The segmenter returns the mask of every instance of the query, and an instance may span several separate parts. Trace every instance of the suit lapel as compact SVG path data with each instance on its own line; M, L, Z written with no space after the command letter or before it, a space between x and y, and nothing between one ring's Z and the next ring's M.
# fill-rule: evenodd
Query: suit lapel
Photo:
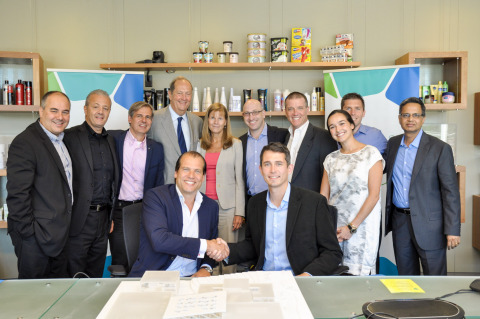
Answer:
M388 169L387 174L390 176L392 176L392 174L395 162L400 145L403 135L401 135L396 138L394 137L392 141L392 150L393 151L389 152L387 160L388 165Z
M168 136L168 137L171 141L171 145L173 145L176 152L179 157L181 154L180 148L178 142L178 137L177 137L170 112L170 106L169 106L163 116L161 120L162 125L165 129L159 134L164 134Z
M123 171L123 163L124 145L125 141L128 131L128 130L124 132L123 132L119 139L121 142L116 145L118 150L119 150L118 155L119 166L122 168Z
M412 171L411 182L410 184L412 185L422 166L427 156L428 152L430 148L429 137L425 132L423 132L419 145L415 159L414 164Z
M190 137L190 146L189 150L196 150L197 146L198 145L194 145L195 140L198 140L198 138L196 135L196 130L193 129L193 122L191 116L191 115L188 111L186 114L187 116L189 128Z
M313 143L313 137L314 137L312 124L309 123L307 130L304 137L297 154L296 161L295 159L294 171L292 175L292 181L294 180L299 173L309 153Z
M150 139L148 137L146 141L147 153L145 167L145 169L144 184L147 179L147 178L149 171L150 164L152 157L152 147L153 141Z
M180 199L176 191L175 183L169 187L170 188L170 192L173 199L173 205L177 223L177 228L173 231L177 234L180 235L182 234L183 226L183 213L182 206L180 202Z
M260 203L261 204L256 207L257 213L257 225L258 229L260 229L262 233L260 246L260 250L259 250L262 254L264 260L265 249L266 227L266 212L267 208L266 195L266 191L265 193L261 195L262 199ZM263 260L261 263L262 263L263 266Z
M286 234L286 247L288 248L289 243L291 239L295 225L301 205L301 201L299 200L297 191L292 186L288 205L287 217Z
M80 130L78 137L83 150L91 171L93 174L93 160L90 146L88 138L88 133L84 125L83 124L79 126L79 132Z

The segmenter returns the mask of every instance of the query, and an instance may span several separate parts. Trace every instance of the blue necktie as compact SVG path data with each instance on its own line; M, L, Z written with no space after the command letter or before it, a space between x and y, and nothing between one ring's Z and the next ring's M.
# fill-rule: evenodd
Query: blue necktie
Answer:
M177 133L178 141L180 149L182 154L186 152L187 152L187 150L184 136L181 124L182 119L183 119L182 117L178 117L177 120L178 120Z

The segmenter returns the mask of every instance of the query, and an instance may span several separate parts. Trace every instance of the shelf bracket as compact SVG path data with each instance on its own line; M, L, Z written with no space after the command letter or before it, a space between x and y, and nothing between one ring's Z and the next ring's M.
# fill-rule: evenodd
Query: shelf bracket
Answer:
M165 71L168 75L169 74L175 73L175 69L171 70L170 69L166 69Z
M150 69L147 69L147 73L145 77L145 81L144 86L147 87L151 87L153 86L152 79L152 75L150 75Z

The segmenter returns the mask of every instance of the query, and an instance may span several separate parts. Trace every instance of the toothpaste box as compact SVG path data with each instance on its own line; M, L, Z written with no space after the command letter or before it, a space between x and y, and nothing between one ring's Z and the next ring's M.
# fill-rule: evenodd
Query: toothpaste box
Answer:
M291 46L294 47L307 46L311 46L311 28L292 28L292 39Z
M293 47L292 45L291 50L291 62L311 62L311 47L309 46L303 46Z

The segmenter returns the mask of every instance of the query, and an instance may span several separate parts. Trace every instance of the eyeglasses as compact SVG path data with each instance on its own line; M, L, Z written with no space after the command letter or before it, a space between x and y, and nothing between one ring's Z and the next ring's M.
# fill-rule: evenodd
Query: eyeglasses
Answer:
M415 119L419 119L419 118L424 116L424 114L414 113L413 114L407 113L401 113L400 116L405 119L407 119L411 117L413 117Z
M260 113L264 111L262 110L258 110L260 111L244 112L243 111L243 116L245 117L249 117L251 115L256 116L260 114Z

